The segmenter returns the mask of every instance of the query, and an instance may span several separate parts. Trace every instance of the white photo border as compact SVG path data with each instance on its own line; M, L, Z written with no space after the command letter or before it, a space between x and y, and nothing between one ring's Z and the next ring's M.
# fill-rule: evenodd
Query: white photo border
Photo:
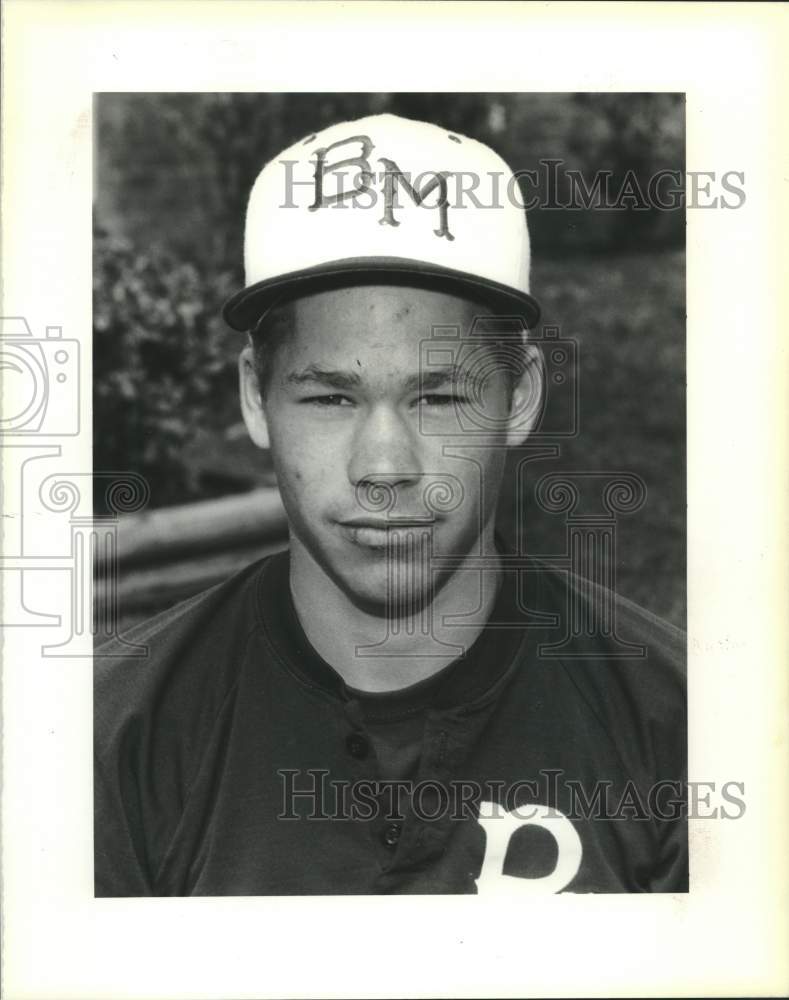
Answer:
M745 783L746 814L738 821L691 820L691 892L685 896L556 896L541 902L450 897L94 899L92 885L92 671L89 637L69 658L41 655L41 628L3 629L3 825L4 995L10 998L215 997L770 995L789 989L788 940L786 580L787 384L787 258L779 220L787 218L787 135L789 10L772 4L381 4L225 2L91 2L87 0L7 0L3 13L3 317L23 317L39 341L50 327L75 346L80 386L77 432L47 439L49 452L35 455L36 442L16 444L30 460L55 461L54 472L91 474L91 235L93 94L111 91L669 91L686 93L688 170L743 171L747 201L738 211L688 211L688 571L690 778ZM27 593L11 567L3 576L4 609L14 601L38 613L59 605L62 582L46 565L52 548L63 550L62 521L44 504L29 555L42 557L41 571ZM23 462L10 460L2 456L7 514L28 514L42 499L23 496ZM15 530L9 519L4 532L5 553Z

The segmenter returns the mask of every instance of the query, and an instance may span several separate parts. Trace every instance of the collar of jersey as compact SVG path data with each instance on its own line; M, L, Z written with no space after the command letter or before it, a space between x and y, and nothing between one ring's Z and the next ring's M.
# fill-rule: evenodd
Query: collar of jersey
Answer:
M523 647L536 641L532 631L517 627L495 627L497 622L514 622L523 617L516 598L516 574L505 571L499 594L488 624L463 655L426 680L397 691L372 694L356 691L347 686L339 673L320 656L306 637L293 604L289 583L289 554L283 551L265 562L258 584L258 606L263 627L267 637L287 669L303 683L319 689L344 701L362 701L365 716L370 719L403 717L430 709L445 709L468 706L494 692L512 669L516 661L523 662ZM533 573L527 573L527 607L531 607L529 592L533 587Z

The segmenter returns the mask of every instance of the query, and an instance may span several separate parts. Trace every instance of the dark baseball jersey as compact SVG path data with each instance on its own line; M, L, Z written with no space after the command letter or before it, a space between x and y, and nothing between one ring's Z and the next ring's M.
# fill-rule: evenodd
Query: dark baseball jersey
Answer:
M125 639L148 648L146 657L129 656L117 640L97 651L95 663L95 890L97 896L267 894L687 891L687 831L683 797L686 773L685 653L683 633L631 603L575 577L539 564L507 565L489 624L461 656L430 679L403 690L377 695L352 690L308 643L290 598L288 553L282 553L248 567L237 576L134 629Z

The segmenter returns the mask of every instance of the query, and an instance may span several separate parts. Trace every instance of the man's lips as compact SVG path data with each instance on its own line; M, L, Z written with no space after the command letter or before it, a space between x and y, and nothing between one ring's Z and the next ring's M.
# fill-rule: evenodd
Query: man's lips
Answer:
M364 517L338 521L341 531L354 543L362 547L374 549L382 549L388 546L405 546L411 539L416 540L408 530L417 531L436 524L436 519L429 517L400 517L394 518L376 518Z
M397 517L385 518L361 517L338 521L342 526L352 528L369 528L385 530L391 528L405 528L413 526L422 526L436 523L436 518L428 516L414 516L398 515Z

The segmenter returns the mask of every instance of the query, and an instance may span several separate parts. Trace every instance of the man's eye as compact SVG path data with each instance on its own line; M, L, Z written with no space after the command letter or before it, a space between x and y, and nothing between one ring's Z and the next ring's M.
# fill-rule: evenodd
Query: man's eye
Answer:
M351 400L342 395L335 394L330 395L312 396L304 399L300 402L320 407L333 407L348 406L352 405Z
M445 407L462 403L466 401L466 397L461 395L453 394L428 394L421 397L418 402L420 406L435 407Z

